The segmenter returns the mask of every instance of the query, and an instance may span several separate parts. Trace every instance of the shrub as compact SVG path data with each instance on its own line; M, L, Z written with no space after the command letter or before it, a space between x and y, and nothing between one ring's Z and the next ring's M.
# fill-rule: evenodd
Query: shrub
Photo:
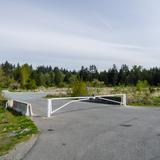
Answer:
M14 82L10 84L10 89L16 90L20 88L20 84L18 82Z
M143 104L147 104L151 103L151 93L149 85L147 81L146 80L142 81L139 80L136 85L136 89L134 93L133 91L134 99L136 100L133 100L137 103Z
M104 82L102 82L96 79L94 79L91 83L91 87L96 87L101 88L99 87L104 87Z
M139 80L136 85L136 89L139 91L143 91L142 90L149 87L149 85L147 81L146 80L142 81Z
M57 87L62 88L67 86L64 82L60 82L57 86Z
M30 80L32 79L28 80L25 86L26 89L36 89L37 88L35 80Z
M82 81L78 81L74 82L71 88L71 95L74 96L84 96L88 95L88 92L86 83Z
M3 106L4 107L6 103L6 101L1 91L1 88L0 90L0 107Z

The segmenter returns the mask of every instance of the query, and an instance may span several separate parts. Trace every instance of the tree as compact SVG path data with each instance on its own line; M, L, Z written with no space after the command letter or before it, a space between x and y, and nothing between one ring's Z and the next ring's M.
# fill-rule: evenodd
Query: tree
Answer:
M124 64L125 65L122 65L118 75L118 82L119 84L123 84L127 85L127 78L129 74L129 70L128 66Z
M44 73L45 83L46 86L51 86L51 80L50 75L51 74L47 73L45 75Z
M13 76L15 81L17 81L17 83L20 83L21 72L21 68L19 64L19 62L13 71Z
M156 67L152 68L151 68L149 72L150 72L151 78L151 84L156 86L156 85L160 84L160 69Z
M141 66L135 65L130 69L127 65L123 64L120 69L119 71L116 66L117 65L113 65L110 69L99 72L98 71L97 67L95 65L91 65L87 67L82 66L80 70L78 71L74 70L70 71L64 68L59 69L57 66L53 70L51 66L38 66L38 67L34 69L31 65L27 64L25 64L21 66L19 64L15 65L12 64L6 61L5 63L0 64L0 86L4 88L11 88L16 89L21 87L22 88L29 88L37 86L43 86L47 87L55 85L58 86L65 86L65 84L69 85L74 83L77 79L86 82L84 83L92 84L101 83L107 85L114 86L119 84L126 85L132 85L136 86L136 85L139 80L142 81L148 81L148 83L152 86L156 86L160 85L160 68L156 67L151 68L149 69L145 69Z
M2 62L2 68L4 72L5 76L12 78L13 76L13 70L15 67L15 66L11 64L7 61L3 64Z
M0 88L6 87L5 86L5 82L6 78L3 70L2 71L2 67L0 67Z
M94 79L98 79L98 71L96 66L94 65L90 65L89 70L89 81L93 81Z
M65 81L63 82L70 83L70 79L72 75L71 72L67 72L65 75L64 80Z
M118 71L116 65L114 64L112 68L108 70L108 83L111 85L115 86L117 84L118 80Z
M108 77L106 69L105 71L100 72L99 79L99 80L104 82L105 85L108 85Z
M2 99L3 101L2 91L2 87L4 87L4 79L5 81L4 73L1 67L0 68L0 106L1 104Z
M26 85L28 80L29 80L31 72L30 66L28 64L24 64L24 66L23 64L20 70L20 82L22 87L25 88L25 84Z
M37 83L37 85L41 86L45 86L46 82L46 81L45 77L43 73L40 73L38 77L39 77Z
M60 85L62 84L64 77L62 73L58 68L59 67L55 67L54 72L55 76L54 79L55 85L59 86Z
M84 66L82 66L80 71L79 72L79 76L82 81L89 81L89 77L90 77L89 73L90 73L88 69L89 68L84 68Z
M26 89L36 89L37 88L35 80L33 80L29 79L26 84L26 86L25 84Z
M129 73L127 80L128 84L135 85L137 84L138 80L142 80L142 66L140 66L134 65L130 71L130 75Z
M50 77L50 85L53 86L55 81L54 82L55 76L55 75L53 71L52 71L49 73Z

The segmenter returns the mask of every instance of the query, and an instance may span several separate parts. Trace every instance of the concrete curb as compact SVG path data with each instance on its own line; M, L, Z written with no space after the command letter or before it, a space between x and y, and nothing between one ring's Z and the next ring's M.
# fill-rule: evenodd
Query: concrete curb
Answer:
M32 150L36 143L38 139L40 134L35 134L37 135L33 135L28 141L17 144L10 152L9 150L9 153L1 157L0 156L0 160L23 160L31 150Z

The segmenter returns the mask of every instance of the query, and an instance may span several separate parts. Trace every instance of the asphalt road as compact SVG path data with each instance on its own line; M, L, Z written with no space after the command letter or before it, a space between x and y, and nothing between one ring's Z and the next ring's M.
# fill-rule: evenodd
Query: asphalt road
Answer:
M40 129L41 133L37 142L34 147L25 158L25 160L160 160L160 108L129 107L124 108L116 106L109 106L102 104L91 103L83 102L79 102L69 106L57 113L51 118L49 119L42 117L33 117L33 119ZM40 111L40 115L45 111L44 100L42 99L43 95L35 94L32 95L32 99L27 93L16 93L16 99L20 98L23 94L23 100L32 103L33 107L37 113ZM36 107L40 107L37 110ZM41 101L43 102L41 106ZM25 94L27 94L26 98Z
M31 103L33 107L32 106L33 112L33 113L37 115L38 116L40 116L45 117L47 114L47 99L43 98L47 95L47 93L41 92L13 92L3 91L3 92L5 96L6 97L10 99L13 99L26 102Z

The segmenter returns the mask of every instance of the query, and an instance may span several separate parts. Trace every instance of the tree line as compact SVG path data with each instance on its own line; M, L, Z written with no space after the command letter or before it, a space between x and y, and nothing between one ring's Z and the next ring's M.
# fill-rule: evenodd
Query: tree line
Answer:
M102 71L98 71L97 67L95 65L91 65L87 67L82 66L80 70L79 71L73 70L72 71L62 68L47 66L39 66L35 68L31 67L33 66L28 64L27 63L22 65L18 64L17 65L13 64L10 63L6 61L5 63L1 63L0 66L0 88L9 88L16 89L20 88L27 89L34 89L41 86L48 87L55 86L59 87L63 87L71 84L78 80L94 84L103 84L107 86L113 86L122 85L126 86L131 85L136 85L138 81L146 81L152 86L156 86L160 85L160 68L156 67L150 68L151 69L146 69L141 66L135 65L131 68L130 68L125 64L123 64L119 70L115 64L110 68L106 70Z

